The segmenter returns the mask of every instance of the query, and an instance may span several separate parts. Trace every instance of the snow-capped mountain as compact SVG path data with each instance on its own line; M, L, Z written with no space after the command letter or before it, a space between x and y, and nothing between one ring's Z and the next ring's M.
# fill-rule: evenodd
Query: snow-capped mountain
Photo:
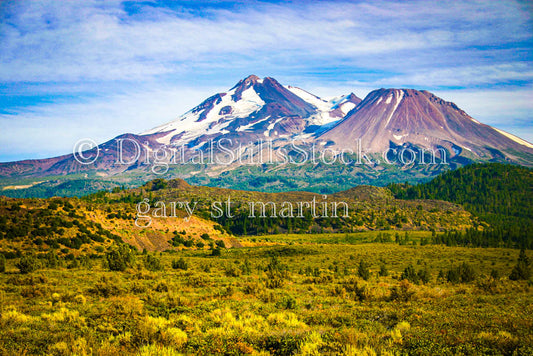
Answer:
M322 99L300 88L282 85L274 79L269 77L261 79L253 74L239 82L227 92L217 94L207 99L199 105L173 121L141 133L142 136L159 135L158 142L167 145L186 145L190 147L200 148L209 140L215 140L223 137L236 142L249 143L260 139L271 140L304 137L309 137L317 131L340 120L362 100L353 94L326 100Z
M420 91L412 89L379 89L368 94L363 101L342 120L329 130L320 135L317 139L333 142L335 147L355 149L360 139L362 149L367 152L382 152L392 146L413 145L425 148L445 148L451 157L461 155L477 159L490 160L496 158L509 158L520 160L520 153L533 154L533 145L517 137L479 122L471 117L452 102L448 102L427 91Z
M139 134L124 134L100 145L87 155L98 156L97 160L90 164L80 164L72 154L46 159L0 163L0 178L8 177L64 175L81 172L110 176L132 171L150 169L149 156L162 147L184 147L188 151L181 156L187 161L196 153L210 150L208 143L224 139L231 140L232 144L253 145L260 141L272 141L274 150L285 149L292 140L308 145L316 143L318 147L326 147L333 151L348 148L357 152L359 141L365 153L380 152L396 147L444 148L460 164L476 161L507 161L533 166L533 145L512 135L478 122L452 103L447 102L428 92L411 89L381 89L373 91L362 100L353 94L325 99L293 86L284 86L271 77L262 78L252 75L241 80L227 92L215 94L191 110L172 121ZM257 155L259 150L243 148L246 154ZM223 169L228 170L240 166L240 160ZM175 151L167 158L174 161L177 157ZM121 163L118 158L120 152L124 159ZM121 146L122 140L128 143ZM215 169L217 175L222 171Z

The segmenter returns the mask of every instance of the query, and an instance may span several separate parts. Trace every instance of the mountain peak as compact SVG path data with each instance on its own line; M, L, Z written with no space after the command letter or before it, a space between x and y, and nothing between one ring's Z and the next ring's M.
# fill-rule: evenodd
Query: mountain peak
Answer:
M320 138L326 141L333 141L339 147L352 149L360 139L366 152L383 152L393 145L415 145L419 147L434 149L444 148L449 151L450 158L464 151L466 155L471 155L483 158L494 156L496 151L499 156L506 156L498 150L508 151L512 149L518 151L524 151L524 144L499 132L491 127L479 123L454 104L443 99L425 90L388 88L382 88L370 92L361 103L344 118L338 125L322 134Z
M243 80L246 81L257 81L261 79L257 76L253 74L252 74L248 76Z
M381 96L389 94L394 94L410 96L425 94L432 94L426 91L420 91L416 89L406 88L381 88L373 91L368 94L371 95L381 95Z
M263 82L263 80L257 76L253 74L252 74L241 80L231 89L238 89L245 90L250 87Z
M357 104L358 104L363 100L358 97L352 92L350 94L345 97L345 101L350 102Z

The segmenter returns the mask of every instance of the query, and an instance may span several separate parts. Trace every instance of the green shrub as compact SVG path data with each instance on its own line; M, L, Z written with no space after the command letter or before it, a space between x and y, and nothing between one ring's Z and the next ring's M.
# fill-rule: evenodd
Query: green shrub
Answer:
M0 253L0 273L4 273L6 269L6 260L4 255Z
M108 267L111 271L124 271L128 267L132 267L135 261L135 256L132 250L129 245L121 244L115 249L111 251L106 254L106 260Z
M395 301L407 302L412 299L412 298L415 293L416 292L412 291L412 286L409 282L409 281L404 279L400 282L398 286L391 287L391 291L390 300Z
M289 310L296 309L297 305L297 302L295 298L291 296L286 296L276 303L276 307L280 309L287 309Z
M447 271L446 276L447 281L453 283L466 283L474 281L476 276L474 270L471 266L464 262L457 267L453 267Z
M113 296L117 296L123 294L125 291L120 283L116 279L112 278L111 279L104 276L99 281L95 283L93 287L89 289L89 293L105 297L106 298Z
M364 280L368 280L369 279L371 275L369 269L369 265L365 261L361 260L358 267L358 276L364 279Z
M175 269L187 270L188 268L188 263L182 258L178 259L180 260L176 260L172 261L172 268Z
M409 264L404 270L400 278L402 280L407 280L413 283L419 284L419 278L418 274L412 264Z
M380 266L379 276L381 276L385 277L389 275L389 272L385 264L383 262Z
M22 257L16 265L16 266L20 271L20 273L25 274L30 273L38 269L39 267L39 262L37 258L33 255L30 255Z
M245 259L241 267L242 274L246 275L250 275L252 272L252 268L249 260L247 259Z
M241 270L236 267L235 265L231 264L227 264L225 267L225 275L229 277L237 277L241 275Z
M420 282L421 282L424 284L430 283L431 275L428 269L426 268L423 269L419 270L417 274Z
M286 266L280 263L275 255L271 260L266 269L267 280L266 281L266 287L270 289L281 288L284 284L284 280L286 276L287 278L287 273Z
M500 277L500 275L498 271L494 269L492 269L490 275L490 277L496 280L498 280Z
M61 264L61 262L55 250L50 250L46 255L45 259L46 263L46 266L49 268L55 268L60 266Z
M521 249L518 260L517 265L515 265L509 277L510 280L527 280L531 277L530 266L530 262L526 254L524 249Z
M151 271L159 271L163 269L163 266L160 259L152 255L148 254L145 257L144 264L145 268Z
M80 265L77 259L72 260L67 266L67 269L74 269L79 268Z
M280 288L284 285L284 279L288 277L288 266L279 262L278 256L273 256L270 261L266 268L266 276L267 274L266 286L271 289Z
M357 279L353 278L343 283L343 287L346 292L350 293L353 299L357 301L363 301L368 298L367 297L367 293L366 286L364 285L360 285Z

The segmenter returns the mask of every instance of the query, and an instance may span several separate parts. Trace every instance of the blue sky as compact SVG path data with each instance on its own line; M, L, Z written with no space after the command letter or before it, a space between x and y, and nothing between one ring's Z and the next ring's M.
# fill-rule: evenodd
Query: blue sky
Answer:
M283 83L297 86L324 97L354 92L362 98L371 90L382 87L425 89L455 103L478 120L533 142L533 4L527 1L439 1L172 1L4 1L0 2L0 161L48 157L70 152L75 142L87 136L101 143L127 131L137 133L172 120L214 93L226 90L247 75L271 76Z

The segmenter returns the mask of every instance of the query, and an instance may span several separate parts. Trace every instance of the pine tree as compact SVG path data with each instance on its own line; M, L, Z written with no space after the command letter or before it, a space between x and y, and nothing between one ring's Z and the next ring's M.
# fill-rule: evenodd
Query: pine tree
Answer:
M380 266L379 276L388 276L389 274L389 272L385 264L386 263L382 263Z
M409 264L404 270L402 274L400 279L403 280L405 279L413 283L419 284L419 277L414 268L413 265Z
M365 261L361 260L358 267L358 275L365 280L368 280L370 277L370 273L368 264Z
M524 249L521 249L520 251L518 260L509 277L510 280L527 280L531 277L530 264L529 258L527 256Z

